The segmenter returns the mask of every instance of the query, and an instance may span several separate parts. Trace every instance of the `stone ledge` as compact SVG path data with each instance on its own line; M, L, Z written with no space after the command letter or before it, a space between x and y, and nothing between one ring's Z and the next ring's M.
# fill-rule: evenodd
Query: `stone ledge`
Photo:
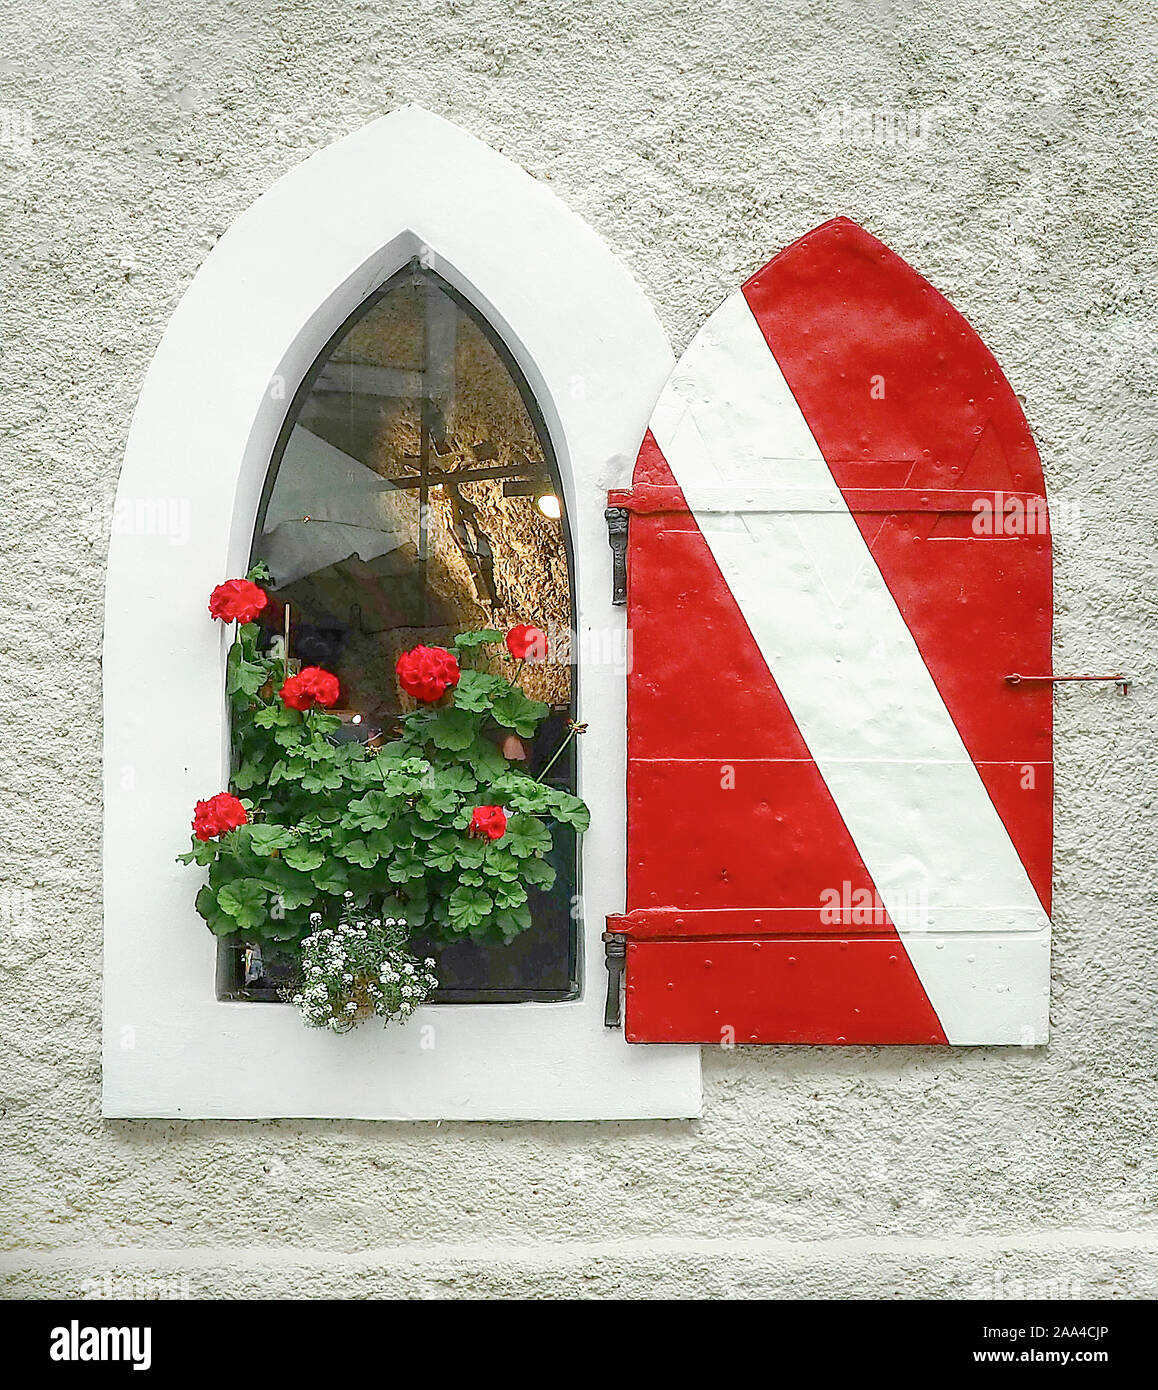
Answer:
M352 1252L315 1252L288 1247L262 1247L167 1249L76 1247L0 1254L0 1286L6 1299L84 1298L310 1298L692 1298L1003 1299L1145 1299L1158 1293L1158 1232L1060 1230L952 1239L859 1237L803 1243L770 1238L649 1240L593 1243L399 1246Z

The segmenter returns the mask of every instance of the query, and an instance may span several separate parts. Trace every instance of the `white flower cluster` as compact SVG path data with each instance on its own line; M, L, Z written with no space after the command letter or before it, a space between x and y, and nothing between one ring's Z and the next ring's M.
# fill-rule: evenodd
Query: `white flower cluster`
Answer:
M431 958L421 962L405 948L410 930L403 919L368 917L354 911L351 892L347 892L338 922L334 927L323 927L320 913L311 914L311 934L303 940L301 952L302 982L291 998L308 1025L343 1033L370 1016L405 1021L439 984L432 971L435 963Z

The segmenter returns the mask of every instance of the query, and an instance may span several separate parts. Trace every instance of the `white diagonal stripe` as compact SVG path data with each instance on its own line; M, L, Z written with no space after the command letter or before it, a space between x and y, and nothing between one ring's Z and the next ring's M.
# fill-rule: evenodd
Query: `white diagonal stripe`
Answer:
M737 292L707 321L678 364L653 414L652 432L720 567L899 933L951 1043L1045 1041L1049 923L1032 884L913 639L742 293ZM725 488L749 488L767 509L715 510ZM911 904L923 898L928 903L928 923L913 928ZM791 505L803 492L819 510L806 512ZM782 489L787 507L775 503Z

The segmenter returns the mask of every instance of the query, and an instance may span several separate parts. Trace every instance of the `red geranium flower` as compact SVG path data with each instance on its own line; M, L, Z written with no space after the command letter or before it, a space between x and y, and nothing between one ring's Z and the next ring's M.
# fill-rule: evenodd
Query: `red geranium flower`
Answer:
M339 698L340 689L337 677L321 668L312 666L303 668L297 675L289 677L281 687L280 694L283 701L290 708L305 711L315 704L325 707L332 707Z
M478 806L473 811L469 829L470 834L484 836L492 840L501 839L506 832L507 818L505 810L499 806Z
M546 660L548 636L540 629L530 624L521 624L510 629L505 639L507 648L513 658L535 662Z
M453 654L443 648L419 646L401 654L396 663L396 670L401 687L406 693L423 702L430 703L439 700L448 689L458 685L461 673L458 662Z
M248 623L253 621L269 602L267 594L257 585L246 579L227 580L214 589L209 599L209 612L213 618L226 622Z
M223 792L205 800L198 801L195 806L195 815L192 823L195 836L199 841L206 841L247 823L248 819L246 810L240 800L228 793Z

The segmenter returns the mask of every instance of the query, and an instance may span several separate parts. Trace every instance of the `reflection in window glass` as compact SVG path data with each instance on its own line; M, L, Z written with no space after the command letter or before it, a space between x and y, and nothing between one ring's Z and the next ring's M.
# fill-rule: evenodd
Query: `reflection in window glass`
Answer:
M393 669L398 653L420 642L442 646L461 628L532 622L550 633L570 632L570 586L562 523L547 514L556 510L556 486L540 435L511 372L483 329L430 274L412 270L368 307L332 350L296 413L266 506L254 555L269 563L279 596L291 602L295 615L295 655L337 672L346 705L386 725L402 708ZM523 686L532 697L563 708L570 704L570 665L552 662L528 671Z

